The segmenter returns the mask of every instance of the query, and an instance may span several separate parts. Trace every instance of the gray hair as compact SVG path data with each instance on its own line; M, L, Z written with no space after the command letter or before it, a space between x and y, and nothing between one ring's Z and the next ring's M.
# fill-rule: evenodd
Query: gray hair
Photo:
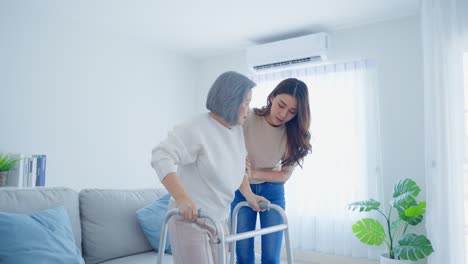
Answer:
M206 105L207 109L221 118L230 125L234 126L234 125L238 124L239 118L239 109L247 92L257 85L254 82L245 76L233 71L228 71L219 76L212 85L207 97Z

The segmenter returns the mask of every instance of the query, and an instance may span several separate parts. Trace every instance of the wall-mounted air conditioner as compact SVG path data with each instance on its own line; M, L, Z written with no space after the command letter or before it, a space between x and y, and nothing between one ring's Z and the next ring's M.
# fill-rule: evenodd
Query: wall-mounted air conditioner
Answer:
M288 68L304 66L307 64L314 64L323 62L326 58L329 45L329 35L325 33L319 33L283 40L250 47L246 49L246 58L249 69L255 72L270 71L282 70Z

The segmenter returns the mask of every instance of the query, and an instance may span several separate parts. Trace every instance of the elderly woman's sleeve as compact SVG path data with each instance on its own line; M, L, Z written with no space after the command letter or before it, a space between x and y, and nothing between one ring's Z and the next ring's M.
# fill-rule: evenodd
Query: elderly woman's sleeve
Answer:
M177 166L192 163L196 160L197 156L196 145L194 144L194 139L189 139L190 135L181 129L174 129L174 131L170 132L166 139L153 149L151 163L161 181L165 178L165 176L172 172L177 172ZM189 141L192 145L188 145Z

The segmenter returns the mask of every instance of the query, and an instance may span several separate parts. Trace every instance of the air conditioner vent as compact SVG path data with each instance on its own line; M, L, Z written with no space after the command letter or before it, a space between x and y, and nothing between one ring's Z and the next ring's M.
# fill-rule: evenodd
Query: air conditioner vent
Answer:
M246 51L246 57L248 66L253 72L266 71L274 71L292 67L298 67L307 64L314 64L323 62L326 59L329 46L329 36L325 33L319 33L310 35L278 41L249 47Z
M274 63L267 64L255 66L252 68L257 71L263 70L280 67L285 67L298 65L306 63L322 62L322 58L319 56L312 56L314 57L310 57L304 58L291 60Z

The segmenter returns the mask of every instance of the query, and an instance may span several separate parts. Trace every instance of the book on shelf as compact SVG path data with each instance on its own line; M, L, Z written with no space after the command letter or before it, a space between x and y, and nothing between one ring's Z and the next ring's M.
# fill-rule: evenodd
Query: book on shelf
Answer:
M34 155L29 158L29 172L27 178L27 187L34 187L35 185L37 174L37 157L34 156Z
M30 168L30 163L29 156L24 155L23 159L23 172L22 176L23 180L22 181L22 185L17 187L27 187L28 183L28 180Z
M35 184L35 186L45 186L45 177L46 159L46 155L37 155L37 174Z
M7 179L7 186L18 187L26 187L45 186L46 168L46 155L37 155L18 154L14 155L11 155L16 157L18 161L13 168L9 171Z

